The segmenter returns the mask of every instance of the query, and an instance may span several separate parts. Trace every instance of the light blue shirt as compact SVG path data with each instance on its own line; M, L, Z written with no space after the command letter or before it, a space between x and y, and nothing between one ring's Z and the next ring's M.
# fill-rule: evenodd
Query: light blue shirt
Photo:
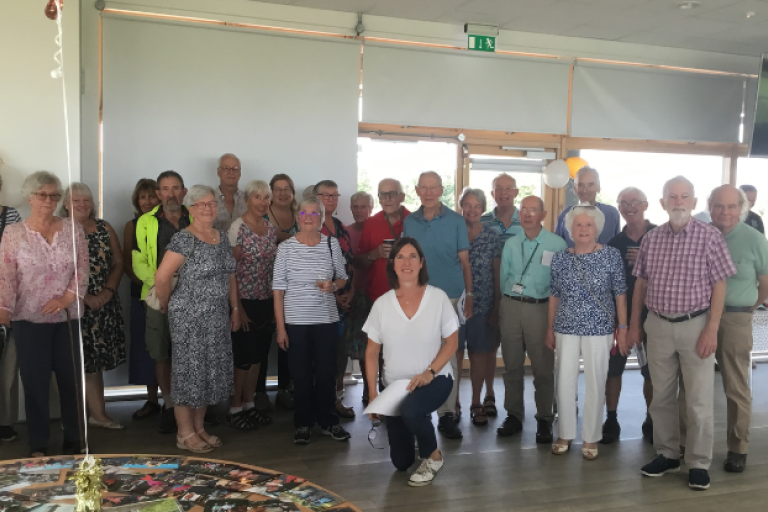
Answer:
M441 289L451 298L459 298L465 289L464 277L458 253L462 251L468 251L470 247L466 225L463 216L441 204L440 213L430 220L426 220L423 213L423 206L405 218L403 236L412 237L418 242L424 252L429 278L429 284Z
M567 248L565 241L560 237L543 228L538 236L532 240L528 239L524 233L509 240L504 246L501 263L501 290L504 295L525 296L540 299L550 297L550 281L551 275L550 268L552 253L561 252ZM519 283L524 287L522 293L513 292L513 286ZM549 253L545 259L545 251Z
M602 231L598 237L597 242L603 245L608 245L611 239L620 233L620 216L618 211L615 207L597 202L596 207L605 215L605 223ZM574 243L566 230L564 221L567 213L572 210L573 205L564 209L558 218L555 234L564 239L569 248L574 247Z

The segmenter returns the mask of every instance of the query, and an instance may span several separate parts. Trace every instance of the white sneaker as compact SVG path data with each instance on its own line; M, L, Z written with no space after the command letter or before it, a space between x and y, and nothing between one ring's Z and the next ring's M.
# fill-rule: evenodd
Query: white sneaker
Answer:
M411 486L425 486L431 484L434 478L444 465L443 459L438 461L428 458L422 461L419 467L411 476L408 483Z

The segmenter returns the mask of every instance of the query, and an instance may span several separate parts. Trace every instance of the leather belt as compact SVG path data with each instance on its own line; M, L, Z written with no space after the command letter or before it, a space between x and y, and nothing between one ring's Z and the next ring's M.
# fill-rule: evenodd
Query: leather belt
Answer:
M668 322L673 323L678 323L690 320L706 313L710 310L708 309L704 309L691 313L687 314L677 317L667 317L655 312L653 312L656 316Z
M524 296L515 296L504 294L505 296L510 298L510 299L525 303L538 304L549 302L549 298L538 299L536 298Z
M725 312L734 313L751 313L754 309L750 306L743 307L729 306L725 306Z

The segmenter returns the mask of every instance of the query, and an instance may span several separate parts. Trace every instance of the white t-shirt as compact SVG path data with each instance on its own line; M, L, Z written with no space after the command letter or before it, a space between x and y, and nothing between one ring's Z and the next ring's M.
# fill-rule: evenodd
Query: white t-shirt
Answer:
M365 324L362 329L372 341L383 346L384 369L383 380L386 385L399 379L411 379L416 375L424 372L430 365L442 347L442 339L448 337L459 329L459 321L454 309L446 293L438 288L428 285L415 316L409 320L402 310L393 289L376 300ZM451 376L452 372L450 364L446 364L437 375Z

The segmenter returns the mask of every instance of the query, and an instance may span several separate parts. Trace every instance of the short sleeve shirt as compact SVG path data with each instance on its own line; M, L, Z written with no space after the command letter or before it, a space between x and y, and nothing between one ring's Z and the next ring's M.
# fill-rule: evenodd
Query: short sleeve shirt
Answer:
M764 225L762 219L758 214L753 211L749 211L747 216L744 222L758 231L762 234L764 234Z
M487 225L483 225L482 230L470 243L469 258L472 274L472 289L474 294L473 309L474 314L485 314L491 311L495 295L495 290L493 270L493 260L501 257L501 247L498 234Z
M620 216L618 211L615 207L598 202L595 206L603 213L605 220L603 229L598 237L598 243L605 245L609 245L610 240L620 233ZM569 248L574 247L574 243L567 231L565 224L565 216L573 209L573 205L564 209L561 213L558 218L555 234L564 239Z
M217 209L217 215L213 224L213 228L227 232L234 221L247 212L247 206L245 198L245 192L239 189L234 193L234 207L231 213L227 210L223 193L221 193L220 188L216 187L216 199L218 204Z
M724 238L737 271L735 275L728 277L726 281L726 288L725 306L742 307L754 306L758 299L758 277L768 275L768 240L758 231L743 223L739 223L729 232L725 234Z
M633 248L639 248L643 239L648 232L657 227L657 226L646 220L647 231L639 240L635 241L626 235L626 227L615 237L609 243L609 245L618 249L621 255L625 270L625 275L627 286L627 305L628 319L631 315L632 305L632 299L634 291L634 286L637 278L632 274L633 266L630 266L627 256L628 249Z
M445 291L449 298L459 298L465 289L465 284L461 264L458 256L458 252L470 250L466 224L462 216L442 204L438 215L427 221L424 216L422 207L405 218L404 236L415 238L422 247L425 257L429 278L429 283Z
M646 234L641 243L633 271L635 277L645 279L647 283L646 305L648 309L657 313L678 314L690 313L710 308L713 285L736 273L736 268L729 253L724 237L717 229L692 217L683 229L676 234L669 223L664 224Z
M499 235L501 248L511 238L523 234L523 229L519 221L519 211L516 207L512 217L510 226L506 227L502 221L496 217L496 209L494 209L482 216L480 220L484 225L486 225Z
M349 233L343 223L338 219L334 218L335 233L331 233L324 223L320 232L324 235L336 238L342 251L345 263L345 269L347 277L347 282L344 287L336 292L339 294L347 292L353 286L354 270L354 259L352 249L352 242Z
M372 251L386 240L399 238L402 234L404 226L404 219L411 213L403 207L402 210L401 219L391 225L391 230L384 211L379 212L367 220L364 226L359 245L357 254L366 254ZM378 258L368 269L368 282L366 293L369 299L374 301L390 289L386 273L386 259Z
M501 265L501 289L503 294L514 296L525 296L540 299L548 298L550 294L551 262L553 255L566 249L565 240L543 228L538 236L532 240L528 239L524 233L509 240L504 246ZM519 283L524 287L521 295L513 290L514 286Z
M267 223L268 229L265 236L260 236L249 228L242 218L238 218L232 224L228 233L230 244L233 248L240 248L241 256L237 263L236 276L240 298L250 300L265 300L272 297L272 280L274 264L277 251L276 232L271 223Z
M383 368L383 380L386 386L397 380L410 379L428 368L442 347L442 340L459 330L459 321L455 311L447 295L442 290L428 285L416 314L410 320L405 316L393 290L389 291L376 300L362 329L373 342L382 345L385 364ZM438 375L452 376L451 364L447 364L439 371Z
M581 336L600 336L613 334L616 314L614 297L627 293L623 263L618 249L605 245L599 251L587 254L575 254L568 251L559 252L553 257L551 272L551 295L559 299L553 330L558 333Z

